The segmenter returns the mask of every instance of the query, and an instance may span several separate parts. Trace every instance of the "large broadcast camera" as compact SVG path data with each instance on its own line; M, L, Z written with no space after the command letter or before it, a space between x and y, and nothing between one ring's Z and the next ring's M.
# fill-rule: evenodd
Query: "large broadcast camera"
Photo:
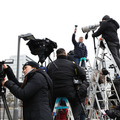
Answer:
M83 33L86 33L87 31L87 33L91 31L91 30L94 31L98 28L96 27L99 27L100 24L94 24L96 25L92 25L86 26L81 28Z
M4 61L0 61L0 81L4 79L5 78L5 74L3 68L3 64L12 64L13 63L13 59L7 59Z
M47 38L43 39L37 39L31 40L26 44L28 45L30 50L33 55L38 55L39 59L39 62L43 63L48 56L54 51L54 48L57 48L57 43L52 41L53 40L51 40Z

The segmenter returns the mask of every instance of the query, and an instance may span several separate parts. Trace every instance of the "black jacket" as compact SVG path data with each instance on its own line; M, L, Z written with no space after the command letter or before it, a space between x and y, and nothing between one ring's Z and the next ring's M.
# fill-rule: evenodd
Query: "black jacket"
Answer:
M52 63L49 64L47 68L47 72L53 81L53 86L54 90L60 88L58 89L63 88L66 90L61 94L67 93L67 94L71 92L74 92L75 90L73 80L76 76L80 78L78 79L82 79L80 80L83 81L85 80L86 82L86 74L84 70L76 64L71 61L66 59L66 56L61 56L63 55L59 56L58 56L57 60L56 60Z
M49 105L48 90L48 85L47 81L51 81L51 80L47 75L43 76L42 74L46 74L44 72L41 74L39 71L39 70L35 72L31 71L27 76L27 81L24 87L22 88L21 89L21 84L18 82L13 73L10 67L8 67L5 71L7 74L9 80L5 83L5 85L15 96L23 101L23 114L24 120L52 120L52 113ZM47 78L47 80L46 80L46 76Z
M96 37L98 37L96 36L102 35L102 36L106 41L107 43L110 42L114 43L119 44L119 39L117 33L117 29L119 28L119 24L118 24L116 20L115 22L115 20L111 18L111 19L101 22L99 29L91 36Z
M76 42L75 38L75 34L73 34L72 37L72 41L74 45L74 56L78 58L87 57L87 49L84 43L81 43L81 46L80 43L81 42Z

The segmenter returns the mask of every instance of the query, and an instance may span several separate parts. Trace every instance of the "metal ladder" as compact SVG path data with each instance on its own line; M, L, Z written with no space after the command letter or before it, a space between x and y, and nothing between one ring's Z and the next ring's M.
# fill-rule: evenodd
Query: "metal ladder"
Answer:
M88 120L94 120L92 119L101 120L106 120L110 119L106 116L104 114L103 110L105 109L109 109L109 95L111 92L111 90L108 91L107 84L108 86L108 84L107 80L106 80L109 74L105 75L105 83L101 85L100 83L99 85L99 82L100 72L103 66L103 62L105 55L105 51L107 51L107 55L108 53L116 69L117 73L120 73L120 72L112 55L104 39L103 41L99 40L98 40L97 48L94 61L92 72L90 80L90 86L88 92L88 101L86 109L88 110L88 118L85 119ZM116 101L119 102L120 102L120 100L115 87L113 81L114 80L110 80L112 86L113 84L114 91L117 97ZM98 94L100 95L102 99L99 99ZM96 103L97 109L95 109L95 101ZM104 104L103 105L102 108L100 103ZM94 81L92 80L95 79Z
M69 102L67 98L65 97L58 97L56 100L53 111L53 120L59 120L57 119L61 120L62 119L60 115L60 113L62 110L65 114L66 118L66 120L74 120L74 119L71 107ZM62 104L61 106L61 101L65 102L64 103L64 105ZM67 110L67 111L66 112L66 110ZM64 117L64 119L65 119L65 118Z
M83 56L80 60L79 66L81 67L85 70L86 74L86 78L88 82L90 81L92 70L91 64L89 60L90 59L88 59L84 57ZM85 66L84 67L80 65L83 63L81 62L84 61Z

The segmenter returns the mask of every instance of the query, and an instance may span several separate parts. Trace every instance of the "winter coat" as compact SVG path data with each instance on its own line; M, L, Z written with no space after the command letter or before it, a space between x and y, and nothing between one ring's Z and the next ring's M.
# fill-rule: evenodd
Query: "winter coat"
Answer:
M72 37L72 41L74 45L74 57L80 58L85 57L87 57L87 49L84 43L76 42L75 38L75 34L73 34Z
M21 84L18 82L13 73L11 68L9 66L5 71L7 75L9 80L6 83L5 81L5 86L10 90L12 94L23 101L23 114L24 120L53 120L52 115L52 113L49 105L48 90L48 85L47 80L50 81L52 80L41 70L39 70L35 72L31 71L31 72L27 74L27 81L23 88L21 88ZM41 71L43 72L42 74L40 73ZM43 75L44 73L45 75L45 76Z
M116 20L115 22L115 20L111 18L111 19L104 21L102 21L99 28L99 29L91 36L96 37L102 34L102 37L106 40L107 44L109 42L119 44L119 39L117 33L117 29L119 28L119 24L118 24Z
M75 98L74 97L76 93L75 87L73 81L73 80L77 75L77 79L78 78L82 81L86 80L86 74L84 70L76 64L71 61L66 59L66 56L62 55L60 56L58 56L57 60L56 60L52 63L49 64L47 68L47 72L53 81L53 90L54 95L59 96L66 96L71 98Z

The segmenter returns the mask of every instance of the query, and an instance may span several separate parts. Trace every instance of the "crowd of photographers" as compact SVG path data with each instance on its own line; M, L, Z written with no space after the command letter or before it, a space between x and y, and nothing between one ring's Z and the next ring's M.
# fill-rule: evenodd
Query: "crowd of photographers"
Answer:
M4 79L2 82L2 86L4 86L8 88L12 94L23 101L23 116L24 120L49 120L47 119L52 120L52 113L55 103L56 98L59 97L65 97L68 99L72 109L73 115L75 120L84 120L85 118L84 108L83 108L86 96L87 96L87 89L89 85L86 79L86 74L84 70L77 64L74 61L73 63L74 57L73 55L73 60L69 60L66 52L63 48L59 48L56 52L57 58L56 60L49 64L48 63L47 69L47 73L39 67L39 64L33 61L30 61L24 64L23 68L24 76L25 74L23 83L19 83L19 82L16 78L12 70L9 65L3 64L4 73L6 74L8 79ZM79 52L83 53L85 53L81 51L85 50L87 50L82 48L86 48L83 42L83 40L75 43L75 39L74 37L75 49L77 49L77 55ZM79 84L75 85L74 82L74 78L75 80L79 80ZM79 54L78 58L84 57L84 54ZM72 39L73 41L73 36ZM86 55L87 57L87 52Z
M53 120L52 113L52 111L54 107L56 98L59 97L65 97L68 99L72 109L73 115L75 120L85 120L85 114L84 109L85 99L87 95L87 89L89 86L89 84L86 78L86 74L83 68L81 67L85 67L85 65L84 61L87 57L87 48L83 42L83 37L80 37L78 43L75 39L75 34L77 29L75 28L74 32L72 36L72 41L74 46L74 50L67 54L64 48L61 48L57 49L56 54L57 59L54 61L48 64L47 68L47 72L40 68L39 64L33 61L26 62L23 67L24 75L24 79L23 83L19 83L9 65L3 64L3 68L5 73L6 74L8 79L6 79L2 80L1 85L7 87L11 92L15 96L23 101L23 114L24 120ZM119 58L118 54L119 40L117 34L117 30L119 27L118 23L114 20L108 16L104 16L100 25L100 27L97 32L96 32L91 36L96 37L102 34L103 37L106 41L107 42L113 56L114 57L119 68ZM111 111L107 110L106 112L109 116L109 117L113 116L113 115L119 119L119 116L116 116L115 111L120 109L119 105L114 109L116 110ZM75 85L74 80L78 80L79 82ZM81 66L78 65L80 65L80 61L82 62Z

